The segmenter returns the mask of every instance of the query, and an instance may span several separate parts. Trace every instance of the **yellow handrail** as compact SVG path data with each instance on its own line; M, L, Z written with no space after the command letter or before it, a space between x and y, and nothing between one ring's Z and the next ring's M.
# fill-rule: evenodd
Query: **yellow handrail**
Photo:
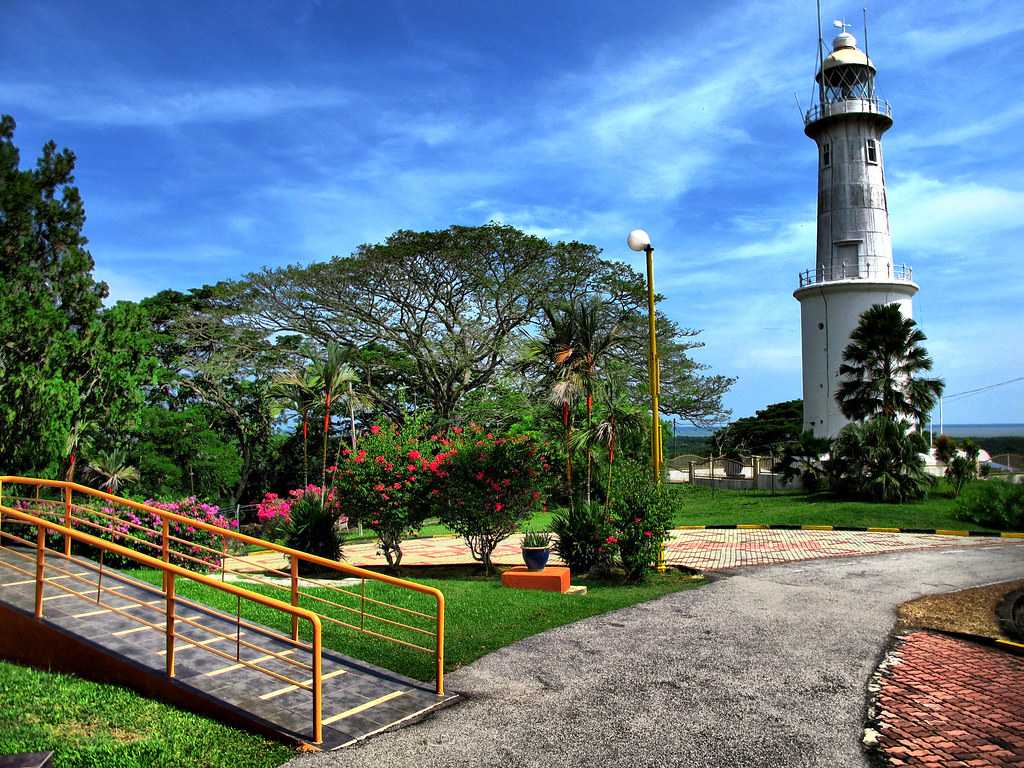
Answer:
M0 477L0 499L4 483L42 487L58 488L64 490L65 521L69 530L71 525L71 494L76 492L157 516L162 520L162 561L168 564L170 557L169 521L176 522L212 533L225 541L230 540L259 547L282 554L289 559L291 584L292 605L298 604L298 565L300 561L362 579L368 579L433 597L436 606L435 637L436 693L443 696L445 598L441 590L414 582L328 559L158 508L68 481L5 475ZM364 628L345 624L350 629L405 646L409 643ZM65 534L65 552L70 553L70 538ZM316 614L336 623L340 623L330 616ZM293 638L297 638L297 625L293 623Z
M161 571L165 576L166 675L174 677L175 626L175 578L180 576L227 593L288 614L295 618L308 620L312 626L313 639L311 652L312 658L314 726L314 743L322 743L322 627L319 615L314 612L201 574L101 539L0 504L2 515L37 528L36 554L36 572L35 617L43 617L43 591L46 547L45 534L47 530L64 537L66 542L75 540L92 547L133 560L141 565ZM0 483L8 478L0 478Z

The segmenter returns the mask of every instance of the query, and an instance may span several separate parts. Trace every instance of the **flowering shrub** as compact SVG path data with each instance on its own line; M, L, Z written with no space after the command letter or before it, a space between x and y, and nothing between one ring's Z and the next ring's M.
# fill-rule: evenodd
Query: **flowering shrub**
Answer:
M606 550L616 554L624 571L626 580L633 582L641 580L654 564L659 547L667 538L671 523L671 507L667 490L661 485L652 481L648 468L638 464L630 464L621 470L616 490L609 506L611 530L604 543Z
M274 540L282 538L285 529L291 519L291 511L295 504L303 499L314 500L319 504L321 500L322 490L319 485L309 484L304 488L291 489L286 498L269 491L257 506L257 518L261 526L263 538ZM336 517L335 525L346 526L349 518L341 512L341 507L338 501L336 489L331 488L323 500L323 506ZM329 471L333 472L336 468L330 466Z
M160 557L162 542L162 518L155 513L137 512L131 508L102 506L98 513L80 509L75 515L87 523L75 525L82 531L107 541L125 546L146 555ZM182 522L172 520L169 524L171 562L190 569L219 567L223 543L221 537L213 532ZM216 505L204 503L193 496L175 502L145 501L147 505L191 519L229 530L237 529L237 521L224 517ZM137 564L134 560L108 554L104 555L106 563L118 567L130 567Z
M498 438L474 425L468 430L456 434L443 465L442 487L433 497L442 522L464 538L469 546L474 558L483 563L486 571L491 571L491 554L498 543L516 531L533 512L545 507L546 500L542 492L548 484L544 468L546 462L539 445L527 436L508 439Z
M593 503L589 505L578 504L571 508L553 514L552 529L557 537L553 545L554 550L573 573L585 573L595 570L607 571L611 564L611 552L608 537L612 535L612 528L607 511L602 504Z
M440 493L439 483L447 477L446 464L452 455L447 448L451 441L435 435L426 440L420 435L419 425L414 422L402 429L371 426L369 434L362 437L356 451L343 450L340 464L332 475L333 489L349 515L376 534L380 550L392 569L399 567L402 558L401 542L409 533L418 529L430 513L432 497Z

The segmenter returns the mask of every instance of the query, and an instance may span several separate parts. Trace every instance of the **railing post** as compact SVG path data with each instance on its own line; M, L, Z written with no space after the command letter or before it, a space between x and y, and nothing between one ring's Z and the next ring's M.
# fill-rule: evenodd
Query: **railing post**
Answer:
M166 619L165 623L166 645L166 676L175 677L175 660L174 656L175 648L175 574L171 572L165 572L166 592Z
M436 647L436 692L438 696L444 696L444 633L445 625L444 618L445 606L443 593L437 599Z
M45 538L45 528L40 524L37 528L36 578L35 607L34 612L37 619L42 618L43 614L43 595L46 541Z
M228 543L227 536L225 535L221 537L222 539L222 560L221 564L222 578L222 582L225 581L226 575L226 563L228 552Z
M313 622L312 661L313 693L314 743L321 743L323 739L322 710L322 642L321 627Z
M0 509L0 548L4 547L3 546L3 542L2 527L3 516L2 509ZM0 480L0 508L2 508L3 502L3 482L4 481Z
M65 487L65 512L64 521L65 527L70 529L72 526L72 489L69 487ZM71 538L69 534L64 534L64 549L65 557L70 559L71 551Z
M162 544L161 549L163 562L169 563L169 523L166 518L162 518ZM163 583L164 591L166 592L168 588L168 572L164 571Z
M298 569L299 565L297 556L293 554L290 557L291 593L291 606L298 606L299 602L298 573ZM293 614L291 622L292 624L292 641L298 641L299 635L298 629L299 621L298 616Z

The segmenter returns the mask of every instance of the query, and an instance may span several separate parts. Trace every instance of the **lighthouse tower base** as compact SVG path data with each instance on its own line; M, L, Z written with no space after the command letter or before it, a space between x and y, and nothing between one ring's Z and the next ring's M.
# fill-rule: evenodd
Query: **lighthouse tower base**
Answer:
M912 299L919 287L909 280L885 281L850 279L815 283L801 287L793 293L801 306L802 368L803 372L803 430L812 430L816 437L834 438L849 421L842 415L835 394L840 381L839 368L843 361L843 352L849 342L850 335L859 323L861 314L873 304L898 304L904 317L912 318Z

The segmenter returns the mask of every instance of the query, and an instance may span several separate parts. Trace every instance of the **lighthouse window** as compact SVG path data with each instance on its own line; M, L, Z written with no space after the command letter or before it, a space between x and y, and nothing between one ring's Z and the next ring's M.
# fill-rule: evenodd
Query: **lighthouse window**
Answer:
M830 149L830 144L827 143L822 145L822 161L823 167L830 167L831 156Z
M866 144L866 150L867 162L870 164L878 164L877 147L877 142L873 139L867 139Z

